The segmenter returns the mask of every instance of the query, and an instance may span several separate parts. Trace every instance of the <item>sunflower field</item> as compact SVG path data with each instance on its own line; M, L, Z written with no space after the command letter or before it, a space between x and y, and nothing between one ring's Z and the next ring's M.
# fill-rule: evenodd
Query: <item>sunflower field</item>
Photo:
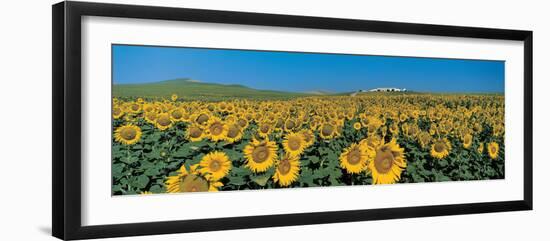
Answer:
M370 94L354 96L317 96L267 100L239 98L220 100L185 100L173 94L170 98L113 98L112 195L217 191L328 186L385 184L497 179L504 179L504 95L414 94L397 94Z

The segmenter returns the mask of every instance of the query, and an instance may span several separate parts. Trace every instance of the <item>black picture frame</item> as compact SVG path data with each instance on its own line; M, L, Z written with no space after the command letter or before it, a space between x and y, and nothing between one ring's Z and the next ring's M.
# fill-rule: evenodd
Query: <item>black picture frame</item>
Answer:
M533 199L532 178L532 166L533 70L533 31L451 26L345 19L237 12L128 5L81 2L61 2L52 6L53 40L52 48L53 76L53 141L52 172L53 177L52 210L52 235L61 239L81 239L221 230L330 223L450 215L526 210L532 210ZM348 210L328 212L204 219L198 220L154 222L123 224L88 226L82 226L81 221L81 128L81 20L82 16L98 16L143 19L149 19L270 26L353 31L440 36L523 41L524 45L524 188L523 199L498 202L472 203L463 204L362 210Z

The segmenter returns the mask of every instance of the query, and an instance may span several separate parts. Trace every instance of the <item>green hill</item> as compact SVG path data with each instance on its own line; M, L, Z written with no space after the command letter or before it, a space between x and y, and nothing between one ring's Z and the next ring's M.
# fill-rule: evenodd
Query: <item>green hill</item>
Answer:
M242 85L229 85L210 83L204 83L196 80L186 79L176 79L158 82L137 84L118 84L113 85L113 96L118 98L131 97L156 98L169 98L172 94L176 94L182 99L194 99L217 100L232 98L270 99L283 99L295 97L308 96L308 94L302 93L262 90L253 89Z

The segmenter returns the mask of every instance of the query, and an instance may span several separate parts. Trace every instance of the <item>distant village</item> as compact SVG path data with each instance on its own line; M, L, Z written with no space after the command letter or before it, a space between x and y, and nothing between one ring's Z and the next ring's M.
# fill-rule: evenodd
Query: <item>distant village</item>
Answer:
M359 90L349 95L354 96L360 93L377 92L405 92L408 90L404 88L401 89L399 88L373 88L375 89L363 90Z

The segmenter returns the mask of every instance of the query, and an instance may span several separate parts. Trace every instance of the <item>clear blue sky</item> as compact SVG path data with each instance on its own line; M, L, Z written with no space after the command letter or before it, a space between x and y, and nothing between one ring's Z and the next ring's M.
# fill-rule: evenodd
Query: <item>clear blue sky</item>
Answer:
M113 45L113 84L145 83L180 78L189 78L206 82L225 84L240 84L256 89L290 91L294 92L317 91L343 92L382 87L406 88L413 91L432 92L504 92L504 61L465 60L422 58L353 55L339 54L324 54L235 50L226 50L194 48Z

